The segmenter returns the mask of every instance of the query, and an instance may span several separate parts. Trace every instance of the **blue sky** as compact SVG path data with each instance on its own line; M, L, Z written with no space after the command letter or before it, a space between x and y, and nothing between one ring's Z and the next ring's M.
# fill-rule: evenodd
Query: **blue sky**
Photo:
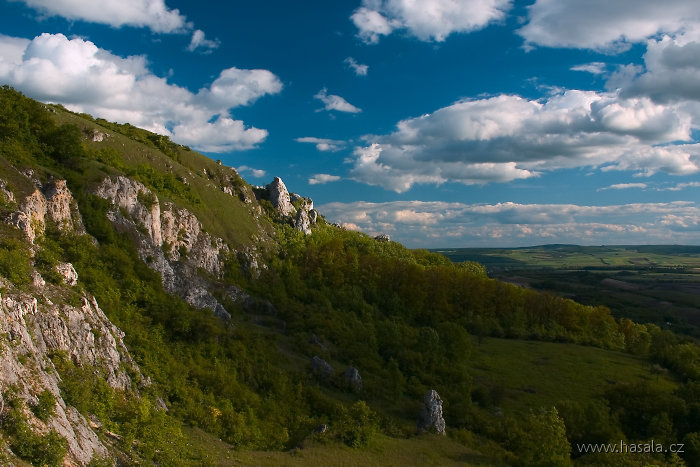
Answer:
M700 243L700 8L691 0L529 0L388 0L220 2L173 0L0 0L0 80L35 98L115 121L127 122L165 134L237 169L252 184L264 184L281 175L290 190L310 197L329 220L373 234L386 233L410 247L523 246L550 243L605 244Z

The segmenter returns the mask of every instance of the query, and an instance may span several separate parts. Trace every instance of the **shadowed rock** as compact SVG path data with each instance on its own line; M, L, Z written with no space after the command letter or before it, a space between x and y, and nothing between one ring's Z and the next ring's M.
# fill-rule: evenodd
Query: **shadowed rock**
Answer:
M429 390L424 397L424 406L420 414L420 417L418 421L418 431L423 432L427 431L445 435L445 421L443 417L442 406L442 401L436 390Z
M358 369L354 367L348 367L343 374L344 380L347 386L353 390L353 391L358 393L362 391L362 378Z
M324 360L317 356L314 356L311 361L312 370L314 373L327 379L332 377L334 373L333 367Z

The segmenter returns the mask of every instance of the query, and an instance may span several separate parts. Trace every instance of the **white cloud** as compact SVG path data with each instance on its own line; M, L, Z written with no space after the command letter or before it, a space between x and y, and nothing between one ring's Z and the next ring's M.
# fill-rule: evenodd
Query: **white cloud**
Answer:
M640 189L646 189L648 185L644 183L623 183L619 184L614 184L607 187L601 188L597 191L612 190L635 189L635 188Z
M607 65L602 62L590 62L590 63L578 65L571 67L571 71L578 71L590 73L596 75L600 75L606 72Z
M267 172L266 171L261 169L257 169L244 165L243 166L239 166L236 170L240 173L246 173L244 172L250 173L253 177L258 178L262 178L266 176Z
M198 49L202 49L204 53L208 53L220 46L220 42L218 39L212 40L206 39L204 31L198 29L193 32L190 44L186 49L190 51L194 51Z
M359 201L351 203L330 203L317 207L330 221L350 224L371 235L390 233L393 239L414 247L507 246L552 243L594 244L665 243L694 244L700 242L700 206L690 202L647 203L601 206L590 206L570 204L522 204L510 202L494 204L471 204L452 202L399 201L379 203Z
M367 76L369 67L368 65L358 63L353 57L349 57L344 60L344 63L358 76Z
M217 79L207 88L200 89L196 97L210 108L217 108L222 110L234 107L249 105L266 94L275 94L280 92L283 86L279 78L268 70L258 69L240 69L233 67L222 71Z
M314 96L314 98L321 100L325 106L323 110L331 111L332 110L349 113L358 113L362 111L360 108L356 107L348 102L343 98L337 95L328 95L325 87Z
M359 30L358 34L361 39L367 43L377 44L381 35L389 35L395 29L401 26L400 22L395 20L393 22L378 12L364 7L360 7L352 14L351 19L355 25Z
M660 189L660 191L679 191L683 190L687 188L700 188L700 182L687 182L683 183L679 183L671 187Z
M377 43L381 36L386 36L397 30L404 31L422 41L430 41L443 42L451 33L464 33L480 29L493 22L503 19L507 10L511 7L511 0L363 0L362 6L355 10L350 18L358 29L358 36L367 43Z
M201 89L196 94L155 75L148 69L144 56L119 57L99 48L94 43L78 38L69 40L63 34L45 34L24 43L26 47L21 58L13 51L21 41L0 35L0 53L10 52L0 57L0 80L39 100L60 103L73 110L120 122L126 122L172 137L174 141L207 151L218 152L254 147L265 139L268 131L245 126L243 122L230 118L230 108L250 104L262 96L280 92L282 85L278 78L267 70L243 70L235 68L224 69L210 87Z
M683 34L673 38L666 36L657 40L650 40L647 44L647 51L644 56L645 66L644 72L629 77L625 80L618 84L626 95L643 95L648 96L660 103L689 101L700 102L700 38L696 35L687 35Z
M99 1L89 0L20 0L29 6L49 16L60 16L70 20L78 20L109 25L115 27L129 26L142 27L147 27L155 32L164 33L182 32L191 28L191 24L187 22L185 17L176 9L171 9L166 6L164 0L103 0Z
M671 145L667 143L691 140L691 116L677 107L660 105L645 97L621 98L616 93L598 93L590 91L567 91L540 101L509 95L461 101L420 117L400 121L392 134L364 137L371 145L355 149L354 156L347 161L353 165L350 174L355 180L400 192L410 189L416 183L442 183L450 181L472 184L509 181L533 177L544 171L578 167L598 167L608 170L627 170L646 175L662 172L677 175L700 172L700 145L691 144Z
M294 139L297 142L304 143L308 143L315 144L318 151L324 152L329 151L333 152L341 150L345 147L345 142L340 140L336 140L323 138L309 137L302 137Z
M332 182L338 181L342 178L334 175L326 174L316 174L307 181L311 185L320 184L324 184Z
M534 46L585 48L589 49L615 51L625 50L633 43L644 42L649 38L661 33L673 33L696 26L700 15L700 10L695 2L686 0L618 0L614 1L604 0L538 0L528 8L528 23L518 31L526 40L526 44Z
M23 38L17 38L0 34L0 57L1 59L0 64L5 63L6 65L13 64L17 64L22 62L24 53L27 47L31 41Z
M179 143L193 146L202 151L216 153L250 149L266 139L268 134L267 130L255 128L246 128L242 121L220 116L213 122L189 122L176 125L172 131L173 140Z

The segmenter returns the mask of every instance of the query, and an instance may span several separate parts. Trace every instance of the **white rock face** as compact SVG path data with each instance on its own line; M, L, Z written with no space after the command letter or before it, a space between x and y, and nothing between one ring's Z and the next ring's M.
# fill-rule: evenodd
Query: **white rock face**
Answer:
M230 250L222 239L213 236L203 230L201 224L195 215L188 210L180 208L169 202L161 203L152 191L139 182L121 176L114 179L106 178L95 191L97 195L108 200L117 208L108 213L109 220L121 229L130 231L136 238L136 245L140 257L147 265L161 274L164 289L170 293L176 294L195 307L211 309L216 315L225 318L231 317L224 308L206 289L206 283L197 275L197 270L201 269L217 278L223 274L223 256ZM142 230L148 234L143 236Z
M36 395L47 389L53 394L57 402L55 415L46 422L32 420L33 425L38 429L47 431L53 428L68 441L68 457L64 465L86 465L94 455L105 456L109 453L85 418L72 407L67 407L60 394L58 377L49 358L50 352L63 351L77 364L87 364L100 368L107 376L107 381L113 388L128 389L132 383L126 372L127 368L140 375L139 369L131 358L122 340L124 334L108 320L93 297L84 297L80 307L54 305L48 300L39 301L33 296L20 292L14 292L10 284L5 281L1 286L12 291L0 297L0 335L7 336L0 357L0 387L5 388L14 384L17 388L17 396L28 402L34 402Z
M73 197L68 188L65 180L57 180L48 187L44 194L47 200L47 204L46 208L48 217L56 223L60 230L74 230L74 225L72 213L76 209Z
M154 194L146 187L141 183L123 176L118 176L116 179L106 178L97 189L95 193L96 195L109 200L117 207L124 210L131 217L138 222L140 226L145 227L152 241L158 246L162 245L161 227L160 218L160 205ZM153 201L150 206L143 205L149 201Z
M49 184L44 192L37 189L21 202L19 210L13 213L10 222L22 231L32 244L37 236L43 234L48 219L56 223L60 231L68 231L76 230L80 232L84 231L83 225L77 210L77 206L64 180L55 180Z
M57 272L61 275L64 284L71 286L77 285L78 277L77 271L76 271L71 263L58 263L55 268Z
M298 230L302 232L306 235L312 234L311 227L311 223L308 210L299 209L296 216L294 220L294 227Z
M283 181L279 177L275 177L271 183L266 186L269 196L269 200L281 216L289 216L295 213L296 210L291 202L290 195Z
M24 233L31 243L34 243L37 236L43 232L45 227L46 205L46 199L38 189L31 194L21 203L19 211L12 214L11 222Z

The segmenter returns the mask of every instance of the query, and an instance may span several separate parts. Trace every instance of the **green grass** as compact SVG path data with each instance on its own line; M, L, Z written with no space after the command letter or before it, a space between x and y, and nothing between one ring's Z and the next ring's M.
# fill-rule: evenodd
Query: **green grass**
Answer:
M158 173L169 173L186 180L186 184L201 202L195 203L183 198L170 199L159 193L161 201L174 201L178 206L187 208L199 219L206 231L215 236L222 238L234 247L243 247L255 244L264 248L274 235L273 227L265 216L254 217L250 207L236 196L232 196L223 192L220 186L221 181L231 179L237 180L240 185L247 187L234 169L224 166L205 156L180 146L176 147L177 160L165 154L155 147L135 140L76 114L57 109L54 117L58 125L66 123L77 125L87 136L94 129L109 135L101 142L94 142L89 139L85 143L90 149L113 148L123 155L123 164L126 169L134 169L140 165L149 165ZM85 177L93 185L103 179L106 173L115 173L114 169L95 162Z
M326 442L321 438L305 442L303 446L286 452L260 451L235 451L228 445L198 429L186 428L184 430L193 447L200 449L204 453L198 461L203 465L224 466L258 466L262 467L293 466L375 466L379 467L430 466L493 466L506 465L497 454L485 454L479 451L488 448L500 451L491 442L475 438L469 440L470 448L448 436L430 435L415 436L407 439L389 437L384 435L376 435L369 447L361 449L355 449L339 443Z
M678 385L666 377L652 374L648 360L628 354L589 347L570 344L486 338L479 344L475 343L472 352L472 370L475 386L483 385L489 387L500 385L505 390L502 407L505 412L526 412L532 409L554 405L559 401L572 400L587 402L601 397L604 390L615 384L648 381L669 392Z

